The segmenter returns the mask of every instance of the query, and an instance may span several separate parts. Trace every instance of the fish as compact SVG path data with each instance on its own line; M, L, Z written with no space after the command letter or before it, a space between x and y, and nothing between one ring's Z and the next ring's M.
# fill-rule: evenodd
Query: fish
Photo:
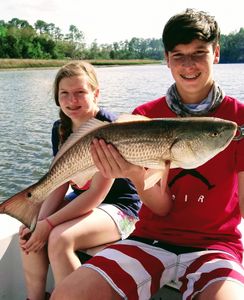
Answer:
M7 214L17 219L31 229L35 228L39 211L43 203L48 195L64 183L71 181L79 186L83 186L98 170L94 163L90 151L91 142L96 138L101 138L115 146L124 158L128 161L132 163L146 168L144 187L147 190L162 178L166 167L166 163L170 163L170 168L175 168L194 169L205 163L226 148L234 138L238 128L236 123L231 121L212 117L159 118L153 119L138 115L121 115L116 121L112 122L101 121L95 118L89 120L67 139L54 158L47 173L39 180L35 183L14 195L0 204L0 213Z

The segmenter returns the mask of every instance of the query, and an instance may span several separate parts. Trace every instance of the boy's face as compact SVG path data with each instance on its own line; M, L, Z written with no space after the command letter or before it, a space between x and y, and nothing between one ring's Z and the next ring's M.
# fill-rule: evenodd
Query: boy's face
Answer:
M208 94L213 82L213 64L219 62L219 45L214 50L212 44L202 41L198 40L194 40L188 44L179 44L171 51L166 54L167 64L170 69L173 76L175 80L178 92L185 103L197 103L202 101Z

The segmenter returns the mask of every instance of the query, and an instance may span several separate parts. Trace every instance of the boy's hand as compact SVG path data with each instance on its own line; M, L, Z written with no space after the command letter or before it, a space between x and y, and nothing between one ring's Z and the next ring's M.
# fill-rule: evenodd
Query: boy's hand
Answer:
M105 178L128 178L132 180L137 176L142 173L144 174L145 170L144 168L130 163L122 157L122 156L114 146L110 144L108 144L103 140L94 139L94 140L91 146L91 152L93 160L96 166Z

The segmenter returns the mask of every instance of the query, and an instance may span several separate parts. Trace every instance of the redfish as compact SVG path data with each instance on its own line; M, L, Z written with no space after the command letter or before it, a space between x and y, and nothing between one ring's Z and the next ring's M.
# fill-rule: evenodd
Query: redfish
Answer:
M170 168L178 168L193 169L205 163L227 147L233 139L237 131L237 123L217 118L205 117L173 118L151 119L141 116L128 115L121 117L116 121L111 123L92 119L80 127L78 131L70 136L66 142L59 151L53 161L48 172L36 183L9 198L0 205L0 213L5 213L17 219L29 227L33 229L35 226L40 208L42 204L50 193L66 182L71 180L79 186L83 186L98 171L92 159L90 152L90 146L94 138L101 138L114 145L125 159L134 164L148 168L145 178L145 189L149 188L162 178L166 163L170 162Z

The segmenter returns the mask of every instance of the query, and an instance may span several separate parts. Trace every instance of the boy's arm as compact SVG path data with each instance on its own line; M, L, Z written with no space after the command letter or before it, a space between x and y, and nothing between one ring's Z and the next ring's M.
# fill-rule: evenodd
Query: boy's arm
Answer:
M244 171L238 173L238 186L239 192L238 190L239 196L239 202L242 218L244 218Z
M136 188L141 201L155 213L159 215L164 216L168 214L172 206L172 199L168 188L166 183L168 175L169 168L169 164L167 164L165 170L163 179L152 187L148 189L144 189L144 181L146 172L145 168L132 164L125 160L115 148L110 144L106 144L104 140L94 140L94 141L91 147L91 153L95 164L104 177L109 178L127 178L132 181Z

